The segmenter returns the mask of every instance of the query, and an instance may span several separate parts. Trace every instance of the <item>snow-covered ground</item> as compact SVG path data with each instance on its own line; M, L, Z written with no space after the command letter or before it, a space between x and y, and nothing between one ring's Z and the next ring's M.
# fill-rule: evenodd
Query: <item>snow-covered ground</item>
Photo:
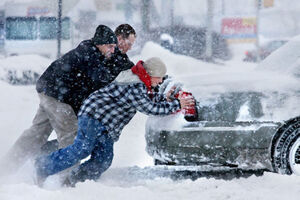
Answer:
M14 177L0 177L0 200L32 200L36 199L51 200L69 200L118 199L150 199L169 200L180 199L205 199L268 200L280 200L285 199L298 200L300 195L300 177L295 175L289 176L271 173L267 173L259 177L254 176L229 180L200 178L194 181L188 179L184 180L174 180L149 174L147 166L153 166L152 158L148 156L145 150L145 142L144 135L147 116L138 113L123 131L120 139L115 145L115 156L111 168L101 176L98 182L88 181L77 184L75 188L62 188L58 186L55 176L47 180L46 188L40 188L33 184L31 164L27 163ZM167 64L169 74L178 80L185 83L185 88L193 92L197 98L208 93L252 89L263 91L270 91L276 87L279 91L300 91L299 80L289 74L278 73L274 70L270 71L262 71L256 68L256 64L242 62L242 54L245 48L241 46L233 48L235 59L222 64L210 64L188 57L173 54L153 43L148 43L139 55L132 58L134 62L154 56L161 57ZM4 154L24 129L28 128L38 107L38 98L34 86L13 86L3 81L0 81L1 96L0 101L0 127L1 133L0 157ZM299 97L291 97L288 113L277 110L279 120L286 119L287 116L295 116L300 114L299 103ZM10 58L8 64L24 66L18 57ZM26 64L37 61L25 56L22 61ZM44 62L45 68L50 62L41 57L40 62ZM0 62L6 64L8 59L3 58Z

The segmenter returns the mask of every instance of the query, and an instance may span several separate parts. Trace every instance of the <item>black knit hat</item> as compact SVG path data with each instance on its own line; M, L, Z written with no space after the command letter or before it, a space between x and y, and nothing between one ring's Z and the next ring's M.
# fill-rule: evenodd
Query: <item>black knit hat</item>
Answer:
M96 30L94 37L93 36L92 41L95 45L112 44L117 44L117 38L113 31L108 27L104 25L99 25Z

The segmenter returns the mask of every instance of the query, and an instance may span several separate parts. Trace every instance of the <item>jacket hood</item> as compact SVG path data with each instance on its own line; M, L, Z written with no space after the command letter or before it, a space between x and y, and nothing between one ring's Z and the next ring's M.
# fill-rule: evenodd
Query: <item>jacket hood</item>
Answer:
M138 75L134 74L131 69L126 70L121 72L120 73L114 81L115 82L121 84L139 83L144 83L139 79Z
M126 84L131 83L144 83L144 84L149 92L151 92L151 78L143 66L143 61L140 60L138 63L129 70L124 71L120 73L118 77L116 78L115 82L120 83Z

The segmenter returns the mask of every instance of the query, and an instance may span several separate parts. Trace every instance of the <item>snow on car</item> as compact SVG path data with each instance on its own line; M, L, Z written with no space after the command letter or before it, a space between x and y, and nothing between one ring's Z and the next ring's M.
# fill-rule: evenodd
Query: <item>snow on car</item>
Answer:
M182 75L178 78L186 84L185 89L191 91L199 103L196 107L197 113L191 120L180 113L170 117L148 117L146 131L147 153L154 158L155 164L199 166L203 165L218 166L224 166L241 169L260 169L285 174L300 174L300 111L299 107L300 97L299 67L300 63L300 37L296 37L271 55L256 67L247 69L227 68L210 69L196 74Z

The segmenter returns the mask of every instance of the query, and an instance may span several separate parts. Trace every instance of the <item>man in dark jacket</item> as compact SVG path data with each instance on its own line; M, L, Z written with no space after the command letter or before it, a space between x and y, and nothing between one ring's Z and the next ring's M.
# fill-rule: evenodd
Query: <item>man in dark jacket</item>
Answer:
M37 82L36 87L40 100L40 104L38 110L31 127L23 132L6 156L10 163L6 163L12 171L20 166L29 158L36 155L39 151L42 145L46 143L52 131L55 130L60 149L72 143L77 131L77 114L82 103L88 95L113 81L121 71L129 69L134 65L129 59L126 53L131 48L125 48L121 45L119 50L116 46L119 43L117 37L111 29L103 25L99 25L96 30L94 37L92 39L83 41L74 49L52 63L41 76ZM121 25L115 30L123 33L121 40L130 40L131 46L135 39L135 30L129 25ZM125 37L130 35L130 39Z
M41 184L47 176L55 174L72 166L88 156L91 155L90 159L80 165L71 172L64 183L74 186L76 182L88 179L95 180L99 178L104 171L108 169L112 162L113 156L113 144L118 140L122 130L129 122L138 111L150 115L167 115L175 112L183 108L194 105L194 98L185 98L180 95L178 99L172 100L167 95L165 99L160 95L152 93L152 88L162 82L162 78L166 73L166 65L158 58L154 57L145 61L141 61L135 66L128 70L121 72L114 82L92 93L84 102L78 115L78 129L77 136L73 144L67 147L54 152L48 155L39 157L35 162L35 166L37 170L38 184Z

